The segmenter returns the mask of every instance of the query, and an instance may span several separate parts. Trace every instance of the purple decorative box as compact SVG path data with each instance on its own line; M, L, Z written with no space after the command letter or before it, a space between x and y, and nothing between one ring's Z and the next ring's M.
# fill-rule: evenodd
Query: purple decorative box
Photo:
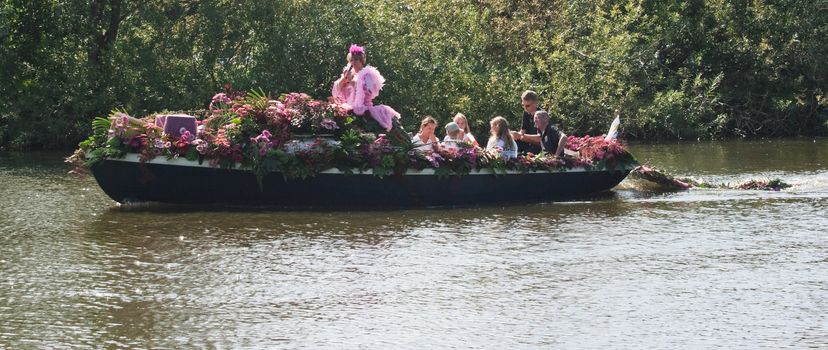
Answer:
M156 125L161 126L163 125L164 133L176 138L180 137L182 129L189 131L194 136L197 132L197 125L195 117L187 115L165 115L156 117ZM159 119L161 119L161 125L159 125Z

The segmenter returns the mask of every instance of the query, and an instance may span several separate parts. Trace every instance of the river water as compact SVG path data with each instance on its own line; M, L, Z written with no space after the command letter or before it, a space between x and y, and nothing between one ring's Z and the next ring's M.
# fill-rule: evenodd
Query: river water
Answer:
M639 160L680 175L699 176L716 183L763 177L780 177L794 186L781 192L698 190L671 193L655 192L628 180L607 195L576 201L503 207L372 212L288 212L213 208L119 207L100 191L93 179L70 176L58 153L0 154L0 348L320 348L411 349L434 348L689 348L828 347L828 139L777 140L632 145Z

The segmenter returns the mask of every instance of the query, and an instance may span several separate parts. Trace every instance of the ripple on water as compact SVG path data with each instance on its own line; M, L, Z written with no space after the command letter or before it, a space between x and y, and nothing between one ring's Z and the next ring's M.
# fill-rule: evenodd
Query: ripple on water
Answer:
M527 348L566 347L570 348L819 347L827 347L828 239L825 234L827 199L825 170L774 170L772 165L751 172L701 171L713 180L733 181L760 175L780 176L795 187L777 193L716 190L658 193L622 187L610 195L569 202L507 207L376 212L285 212L163 207L118 208L89 180L65 176L65 169L43 160L34 164L0 168L0 333L0 348L99 347L188 348L192 347L343 348ZM742 169L757 167L743 162Z

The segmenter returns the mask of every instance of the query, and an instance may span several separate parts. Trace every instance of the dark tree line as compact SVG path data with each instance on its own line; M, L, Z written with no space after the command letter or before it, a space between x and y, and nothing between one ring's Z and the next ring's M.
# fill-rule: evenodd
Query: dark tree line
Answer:
M89 121L118 107L138 116L160 110L202 109L214 93L228 83L241 90L259 88L272 93L302 91L324 99L344 62L344 52L352 42L367 45L369 63L378 67L389 81L380 99L403 113L405 125L412 130L422 115L430 114L445 122L459 110L468 115L478 134L486 134L488 119L501 114L516 124L520 113L518 97L525 88L540 92L543 106L573 134L604 132L615 109L622 111L626 136L639 139L749 137L825 134L828 117L828 44L828 0L692 0L686 1L628 0L624 1L492 0L441 1L435 0L336 1L207 0L4 0L0 8L0 148L13 149L70 147L89 132Z

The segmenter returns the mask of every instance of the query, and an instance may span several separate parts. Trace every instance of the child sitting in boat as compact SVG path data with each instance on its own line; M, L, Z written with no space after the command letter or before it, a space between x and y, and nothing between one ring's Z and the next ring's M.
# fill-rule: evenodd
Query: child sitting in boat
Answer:
M445 125L446 135L441 144L444 148L456 150L460 148L460 144L467 144L462 135L462 130L458 124L454 122L451 122Z
M462 133L462 137L464 141L475 147L479 147L479 144L476 139L471 132L468 123L466 116L462 113L458 113L453 117L453 122L457 124L460 128Z
M423 151L432 151L437 143L438 141L434 133L438 122L432 116L426 116L421 121L419 133L414 136L411 141L414 145L416 149Z
M508 121L499 115L491 120L490 125L490 130L491 134L486 149L489 151L499 151L502 158L507 159L511 159L517 157L517 145L510 133Z
M347 57L348 62L339 79L335 81L332 89L333 97L336 102L341 103L346 110L352 110L354 114L362 116L367 113L387 131L392 130L394 118L399 118L400 114L390 107L385 105L373 105L373 99L377 97L384 84L385 80L376 68L366 65L366 55L364 47L353 44L350 48Z

